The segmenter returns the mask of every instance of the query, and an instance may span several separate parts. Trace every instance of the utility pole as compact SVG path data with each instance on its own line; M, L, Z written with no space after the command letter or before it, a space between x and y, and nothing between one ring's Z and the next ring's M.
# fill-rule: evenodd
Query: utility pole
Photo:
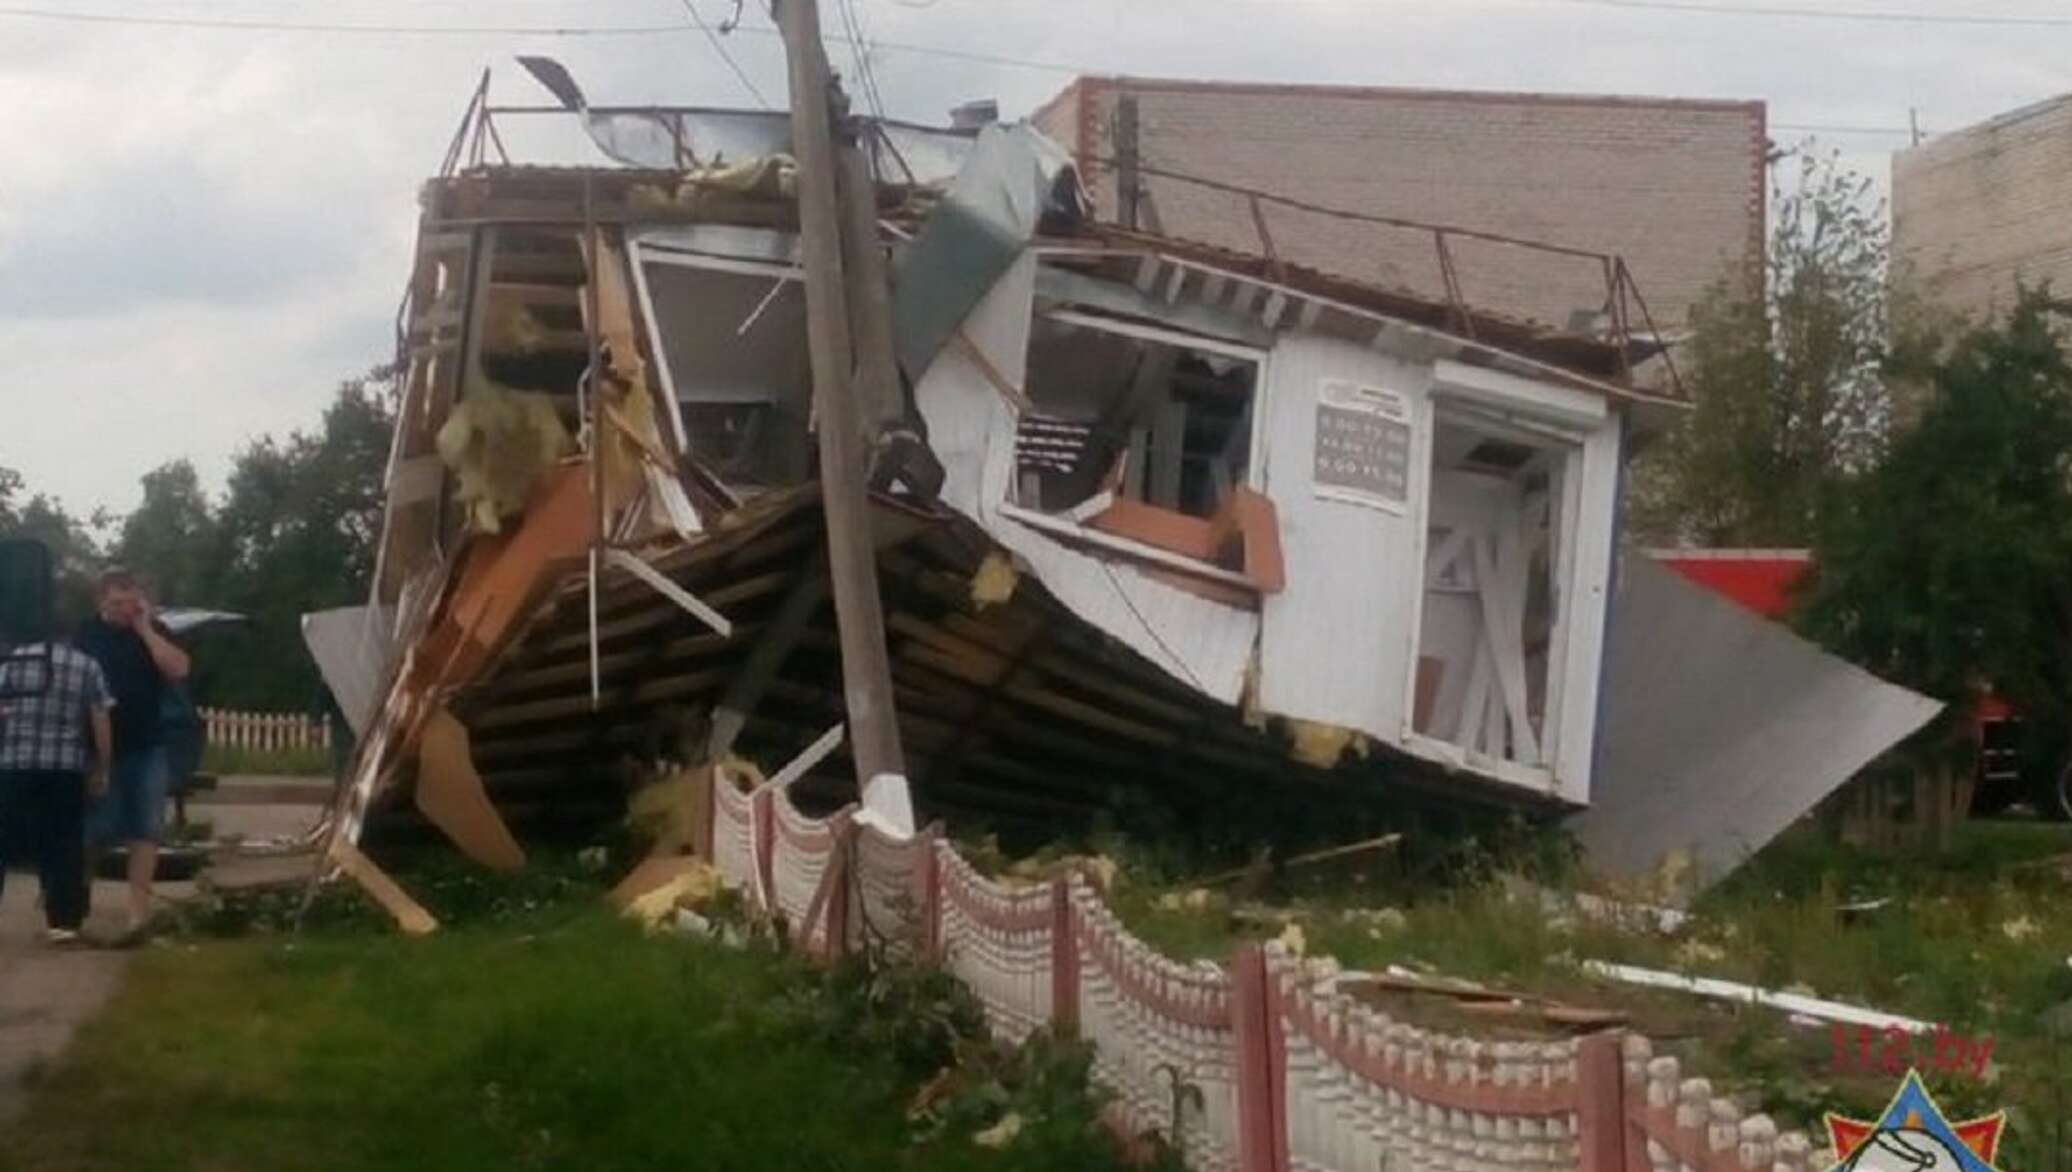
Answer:
M867 466L862 412L856 396L857 353L844 274L844 229L837 189L842 162L834 141L833 122L839 98L822 44L817 0L778 0L775 14L786 46L810 351L831 584L836 610L851 750L865 807L885 815L901 830L912 833L912 813L897 725L867 497ZM883 353L890 354L889 317L865 313L865 326L884 325ZM856 242L847 250L852 257L876 245L873 219L873 240ZM871 362L863 373L874 382L881 374ZM878 339L872 338L863 353L876 354ZM872 191L852 192L851 198L874 198Z
M1119 222L1126 230L1135 231L1139 228L1141 196L1139 106L1136 94L1126 92L1118 98L1114 136L1117 164L1117 205Z

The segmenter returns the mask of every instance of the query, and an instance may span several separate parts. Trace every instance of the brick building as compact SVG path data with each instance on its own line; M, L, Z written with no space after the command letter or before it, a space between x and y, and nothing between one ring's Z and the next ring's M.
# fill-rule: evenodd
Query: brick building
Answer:
M2060 290L2072 288L2072 191L2063 180L2072 167L2072 94L2021 108L1895 154L1893 164L1893 227L1895 252L1911 264L1924 292L1944 308L1980 317L2010 306L2019 280L2033 285L2047 281Z
M1121 120L1125 95L1135 98L1137 154L1144 168L1250 188L1323 206L1486 231L1624 257L1658 324L1671 331L1725 267L1760 255L1765 191L1766 107L1759 102L1439 91L1413 89L1235 84L1091 76L1077 79L1033 116L1038 126L1073 152L1107 218L1118 212L1115 160L1128 139ZM1605 302L1602 264L1587 258L1548 255L1488 241L1456 240L1449 245L1461 295L1476 307L1563 327L1579 324ZM1277 252L1290 261L1435 295L1447 287L1430 232L1344 220L1269 204L1264 215ZM1261 247L1258 227L1245 197L1158 175L1146 175L1140 223L1169 234L1255 252Z

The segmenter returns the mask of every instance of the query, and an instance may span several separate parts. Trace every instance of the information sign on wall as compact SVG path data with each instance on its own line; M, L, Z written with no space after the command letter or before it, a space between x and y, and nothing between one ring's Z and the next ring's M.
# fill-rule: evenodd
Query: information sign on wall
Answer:
M1408 509L1413 429L1411 403L1404 395L1383 388L1327 380L1320 389L1315 429L1314 483L1317 496L1405 513Z

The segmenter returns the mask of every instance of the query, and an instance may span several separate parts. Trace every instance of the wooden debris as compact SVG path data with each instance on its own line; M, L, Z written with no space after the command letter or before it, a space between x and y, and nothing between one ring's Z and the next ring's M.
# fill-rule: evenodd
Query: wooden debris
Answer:
M413 936L429 935L438 929L438 920L413 899L384 871L342 836L334 836L327 856L335 863L393 917L401 931Z
M1205 887L1218 886L1258 874L1262 865L1273 866L1281 870L1299 868L1356 855L1395 847L1402 841L1401 833L1389 833L1374 838L1294 856L1276 865L1272 864L1270 858L1256 860L1245 867L1217 874L1194 882L1194 886Z
M471 759L467 728L442 706L428 717L419 742L415 803L418 809L472 860L498 871L517 870L525 865L524 852L498 814Z

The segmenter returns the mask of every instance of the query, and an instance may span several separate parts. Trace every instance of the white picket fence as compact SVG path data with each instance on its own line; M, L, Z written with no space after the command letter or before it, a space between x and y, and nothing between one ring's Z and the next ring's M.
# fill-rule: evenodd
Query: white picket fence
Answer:
M265 752L309 750L328 752L331 747L330 730L327 724L300 713L274 713L202 708L200 712L206 731L208 744L219 749L240 749Z

